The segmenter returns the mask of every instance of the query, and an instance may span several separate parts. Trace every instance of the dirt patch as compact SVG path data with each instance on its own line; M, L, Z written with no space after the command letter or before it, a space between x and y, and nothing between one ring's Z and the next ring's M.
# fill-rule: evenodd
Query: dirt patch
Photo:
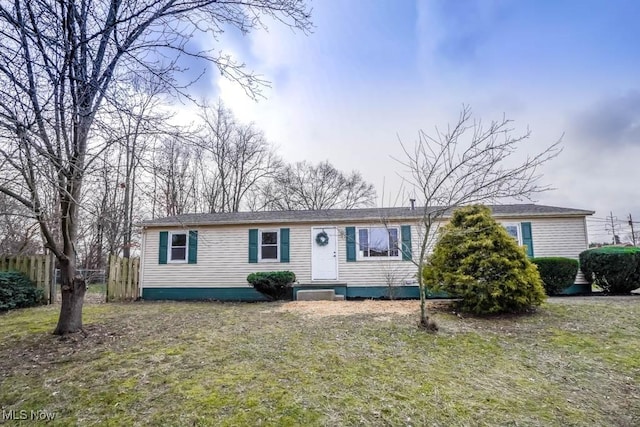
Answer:
M312 317L341 316L347 316L359 314L378 314L380 319L387 319L389 315L411 315L419 313L420 307L420 301L416 300L389 301L387 300L364 300L362 301L295 301L286 303L277 308L275 311L282 312L291 312ZM433 310L440 311L449 309L451 304L451 300L443 300L441 301L429 301L427 304L429 310Z
M84 304L102 304L106 302L106 296L104 293L86 292L84 298ZM57 291L54 303L59 304L61 303L61 293Z
M120 326L114 327L110 325L92 324L84 326L81 331L63 336L58 336L48 333L23 341L24 346L8 347L2 350L3 356L0 360L0 379L8 376L13 372L21 371L27 374L37 368L40 376L46 374L50 369L54 369L56 365L72 362L83 361L87 362L96 357L107 348L115 349L124 335L132 333L133 329Z
M290 312L313 317L340 316L347 316L361 314L376 314L381 319L385 319L390 315L412 315L420 312L420 300L367 300L357 301L349 300L347 301L295 301L284 303L273 311L280 312ZM640 296L574 296L570 297L550 297L547 302L553 304L565 304L569 305L591 303L627 303L634 304L640 301ZM427 302L428 310L441 312L446 311L451 313L453 300L431 300ZM520 318L522 315L505 315L504 318ZM493 316L492 319L498 319L502 316Z
M85 300L84 298L85 303L92 304L101 304L106 302L106 295L101 293L91 293L87 292L85 295Z

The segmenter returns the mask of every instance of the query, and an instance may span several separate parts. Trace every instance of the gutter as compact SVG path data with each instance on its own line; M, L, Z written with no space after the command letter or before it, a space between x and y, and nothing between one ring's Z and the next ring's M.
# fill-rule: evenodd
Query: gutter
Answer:
M378 216L350 218L330 218L296 219L267 219L257 220L235 221L228 220L224 221L206 222L148 222L139 224L143 229L169 227L188 227L211 226L244 225L277 224L326 224L327 222L348 224L355 223L376 221L378 222L383 220L392 222L413 221L421 221L422 215L415 216L405 216L383 217ZM564 218L585 217L589 215L593 215L596 211L580 211L582 212L566 213L512 213L494 214L494 218ZM447 220L450 216L445 215L441 218Z

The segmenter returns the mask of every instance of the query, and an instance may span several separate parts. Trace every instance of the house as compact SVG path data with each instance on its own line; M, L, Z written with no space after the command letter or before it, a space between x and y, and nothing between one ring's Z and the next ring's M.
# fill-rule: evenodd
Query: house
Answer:
M414 257L422 240L420 223L421 208L368 208L347 210L290 211L186 214L142 222L142 249L140 279L141 298L150 300L169 299L263 300L262 296L247 283L246 276L252 272L286 270L293 271L297 278L294 288L294 295L301 289L331 289L347 298L418 297ZM521 245L525 245L529 256L558 256L575 258L588 247L586 219L594 211L529 204L491 205L493 215ZM588 291L588 286L579 273L576 285L568 289L570 293Z

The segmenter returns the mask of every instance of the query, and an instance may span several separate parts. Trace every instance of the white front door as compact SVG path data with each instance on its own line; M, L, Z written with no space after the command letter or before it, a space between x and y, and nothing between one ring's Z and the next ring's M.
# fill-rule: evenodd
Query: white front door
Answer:
M337 280L338 276L337 231L336 227L313 227L311 231L312 259L312 280Z

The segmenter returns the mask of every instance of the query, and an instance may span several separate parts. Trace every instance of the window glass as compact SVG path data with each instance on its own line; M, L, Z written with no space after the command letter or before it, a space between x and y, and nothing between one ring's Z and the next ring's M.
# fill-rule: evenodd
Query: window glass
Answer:
M185 247L186 245L186 234L172 234L172 246L176 246Z
M504 227L508 234L511 236L520 244L520 237L519 226L516 224L505 224Z
M399 257L399 230L396 228L372 227L370 228L362 228L358 230L359 254L361 258L388 257Z
M262 243L263 245L272 244L277 244L277 232L263 232L262 235Z
M360 252L364 257L368 257L369 255L369 250L368 229L360 229L359 232L359 238Z
M398 256L399 254L399 246L398 233L398 229L392 228L394 229L389 229L389 241L390 239L389 246L389 255L392 256Z
M261 260L278 260L278 231L265 231L261 233Z
M172 247L171 252L171 260L185 260L186 258L186 248L180 248Z
M389 248L389 234L385 228L371 228L370 231L369 244L370 248L369 253L371 257L388 256Z
M187 245L187 233L172 233L171 236L170 257L169 257L171 261L186 261Z
M277 247L273 246L263 246L262 251L262 259L277 259Z

